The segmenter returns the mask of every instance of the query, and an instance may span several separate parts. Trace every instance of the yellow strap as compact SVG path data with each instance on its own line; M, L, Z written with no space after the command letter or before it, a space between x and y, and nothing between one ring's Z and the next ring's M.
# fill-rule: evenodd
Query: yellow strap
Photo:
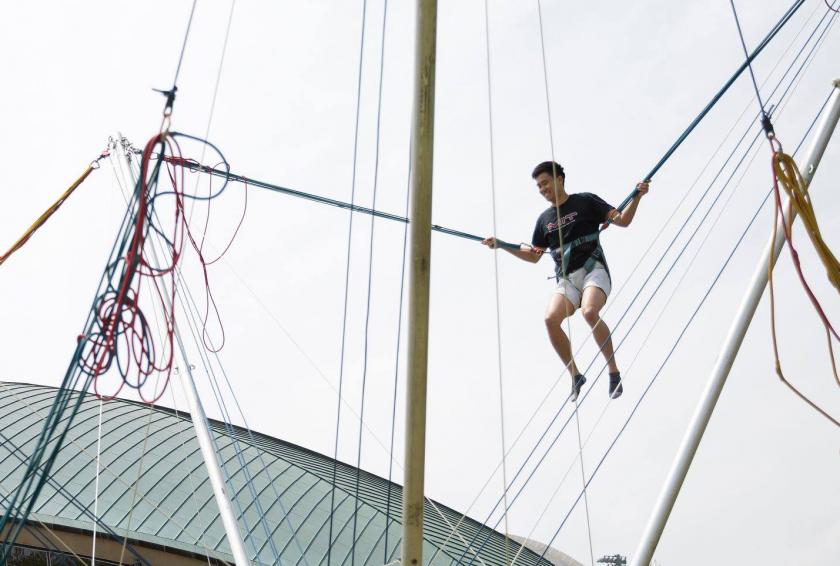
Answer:
M54 204L49 207L11 247L11 248L0 257L0 266L16 251L21 248L34 233L50 218L73 192L87 177L95 168L91 163L84 172L57 200Z
M790 199L790 203L799 215L813 244L816 251L826 269L828 279L840 294L840 263L829 248L822 237L815 213L806 185L793 159L788 155L780 152L774 163L775 170L780 183Z
M788 210L785 216L787 234L792 234L792 219L791 208L795 209L802 221L818 255L826 268L828 279L840 293L840 264L822 237L808 192L808 188L793 158L778 150L773 161L774 172L779 183L789 197ZM806 396L785 377L781 367L776 333L775 296L773 281L773 260L768 262L768 278L770 297L771 334L776 373L780 380L800 398L838 427L840 427L840 422ZM835 381L840 387L840 377L835 359L829 322L823 318L830 362ZM776 211L774 215L772 243L776 238L776 220L780 214L779 201L776 201Z

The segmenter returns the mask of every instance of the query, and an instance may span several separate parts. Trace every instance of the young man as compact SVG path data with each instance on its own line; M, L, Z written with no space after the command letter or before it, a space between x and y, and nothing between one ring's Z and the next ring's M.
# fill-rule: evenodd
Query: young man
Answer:
M636 185L637 194L623 211L619 212L596 195L589 193L567 194L565 190L565 173L559 163L548 161L539 164L532 173L539 192L551 205L537 219L531 246L524 244L518 249L501 248L520 259L534 263L540 260L545 250L549 250L555 261L555 272L558 283L546 309L545 322L551 343L573 378L571 398L575 402L586 379L574 362L569 340L562 327L564 320L580 308L585 319L592 329L593 336L608 364L609 372L609 394L611 398L618 398L623 391L619 369L615 360L609 327L599 317L611 288L611 282L604 254L598 239L600 225L609 220L614 226L627 227L632 222L641 198L649 191L649 181L642 182ZM490 236L481 242L491 248L496 248L500 241ZM558 209L560 218L558 231Z

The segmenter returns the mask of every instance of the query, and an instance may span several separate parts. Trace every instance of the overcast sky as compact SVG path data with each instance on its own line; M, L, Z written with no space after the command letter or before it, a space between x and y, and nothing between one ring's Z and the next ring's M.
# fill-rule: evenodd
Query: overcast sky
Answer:
M159 126L163 98L150 89L171 87L191 3L190 2L18 2L6 7L0 23L2 199L0 203L0 248L5 249L84 169L119 131L140 148ZM569 192L591 191L617 206L744 59L728 2L646 0L629 3L542 3L555 157L566 167ZM655 556L662 565L833 563L840 552L840 448L837 429L792 395L774 376L766 296L749 331ZM251 188L244 226L224 261L211 267L210 278L228 338L220 359L251 428L332 455L334 448L349 214L341 210ZM625 396L607 406L607 383L601 379L579 413L586 473L590 474L666 355L766 192L771 180L769 148L761 140L727 187L734 162L724 163L758 109L746 74L657 175L630 229L609 229L602 238L615 288L604 317L621 341L648 298L653 298L617 355L625 380ZM362 2L237 2L209 136L241 175L342 200L350 199ZM527 241L544 204L528 174L536 163L551 158L536 2L488 2L495 171L491 171L484 3L472 0L440 3L438 30L434 223L477 234L492 232L491 184L495 184L497 235L510 241ZM427 495L461 511L482 521L503 489L499 474L479 493L502 456L493 253L473 242L438 234L433 237ZM1 267L0 379L57 386L64 374L124 210L123 192L108 159L25 247ZM765 208L588 491L594 556L633 551L771 227L771 208ZM356 463L368 273L373 268L361 467L387 477L402 255L402 225L377 220L370 254L370 217L354 219L339 458ZM499 253L501 367L507 446L524 430L505 462L510 480L568 395L569 382L545 335L542 313L552 291L549 259L534 266ZM403 215L407 188L414 15L407 2L391 2L387 9L376 208ZM831 375L824 334L785 253L776 270L782 365L793 382L835 415L840 415L840 392ZM510 533L549 541L582 488L573 420L508 514ZM231 4L199 1L179 80L172 128L204 136ZM833 27L774 121L779 138L792 152L840 74L840 37ZM372 206L383 2L367 2L356 181L357 203ZM754 65L766 98L826 10L823 0L809 0ZM840 245L840 140L832 141L811 189L824 237L836 251ZM747 46L755 46L790 5L787 0L738 1ZM795 230L805 272L830 316L840 312L840 302L798 223ZM223 247L242 211L243 187L235 184L212 208L211 246ZM583 505L572 513L552 545L586 563L590 560ZM572 341L582 368L597 355L582 318L572 321ZM209 416L220 415L193 346L192 360ZM682 224L686 227L632 307L631 301ZM699 223L699 232L658 292L651 293ZM402 384L396 416L396 462L402 462ZM201 280L187 257L188 287L201 299ZM592 383L603 365L598 359L587 374ZM700 222L721 189L718 205ZM186 406L167 394L164 404Z

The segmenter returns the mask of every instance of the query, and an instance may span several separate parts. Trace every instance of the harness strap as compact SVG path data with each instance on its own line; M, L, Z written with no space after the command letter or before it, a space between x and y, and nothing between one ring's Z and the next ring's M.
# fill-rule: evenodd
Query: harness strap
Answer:
M572 250L579 245L590 242L599 240L599 232L595 232L578 238L570 242L564 243L562 250L562 257L559 249L552 249L551 254L560 269L556 270L556 277L558 282L570 260ZM609 271L603 251L599 242L597 246L586 260L583 267L587 273L591 272L595 267L596 263L602 263L609 276Z

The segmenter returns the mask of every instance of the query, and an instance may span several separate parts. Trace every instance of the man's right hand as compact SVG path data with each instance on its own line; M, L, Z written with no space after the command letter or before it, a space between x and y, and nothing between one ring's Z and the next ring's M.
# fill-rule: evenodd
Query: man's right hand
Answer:
M499 245L499 240L495 237L488 237L481 241L482 244L487 246L492 249L496 249Z

